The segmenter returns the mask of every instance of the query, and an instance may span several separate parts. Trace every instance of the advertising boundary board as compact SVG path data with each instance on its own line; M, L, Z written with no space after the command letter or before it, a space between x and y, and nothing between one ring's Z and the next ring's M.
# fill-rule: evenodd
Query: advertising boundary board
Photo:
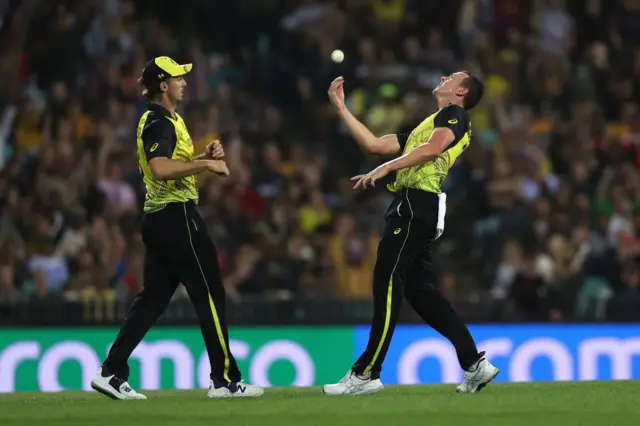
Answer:
M640 379L640 324L564 325L539 324L531 325L502 324L498 325L471 325L470 329L480 348L501 371L496 381L522 382L527 381L606 380ZM230 346L247 381L264 386L313 386L339 380L366 345L369 333L369 326L343 327L232 327ZM89 384L117 333L117 328L21 328L0 330L0 392L31 391L55 392L65 390L89 390ZM130 383L135 389L191 389L208 387L209 363L198 327L155 327L132 355ZM441 336L426 326L412 325L398 325L384 365L381 378L385 384L454 383L462 379L454 348Z

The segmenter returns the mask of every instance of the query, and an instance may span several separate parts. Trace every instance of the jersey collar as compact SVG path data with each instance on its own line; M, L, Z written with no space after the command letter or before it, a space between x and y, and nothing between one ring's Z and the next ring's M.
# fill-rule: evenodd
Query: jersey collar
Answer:
M172 118L173 118L170 112L160 104L152 102L149 102L147 106L148 109L155 112L159 113L167 117Z

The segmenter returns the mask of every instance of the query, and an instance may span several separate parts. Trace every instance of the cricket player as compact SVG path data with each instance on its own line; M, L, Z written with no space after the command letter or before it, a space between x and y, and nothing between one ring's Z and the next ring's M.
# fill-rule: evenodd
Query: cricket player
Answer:
M340 383L324 385L323 392L328 395L351 395L376 393L383 389L380 374L392 337L404 295L423 320L450 341L455 347L460 366L464 373L464 381L456 389L462 393L473 393L480 390L500 373L478 350L469 330L450 304L437 289L432 256L433 242L443 234L446 205L446 197L441 188L450 168L470 144L472 131L468 111L478 104L485 88L480 80L466 71L461 71L442 78L440 83L433 91L439 109L423 121L408 134L395 134L378 137L373 134L349 112L344 103L343 77L338 77L331 85L328 92L330 100L355 141L368 153L400 156L383 164L367 174L353 177L355 188L369 189L389 173L396 172L396 180L387 188L396 195L386 214L386 226L379 244L373 282L374 312L368 344L365 350Z

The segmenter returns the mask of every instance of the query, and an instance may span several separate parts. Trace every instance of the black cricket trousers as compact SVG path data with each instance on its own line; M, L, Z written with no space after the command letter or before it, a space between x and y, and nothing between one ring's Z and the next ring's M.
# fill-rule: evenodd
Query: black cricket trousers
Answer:
M446 209L446 196L410 189L397 194L386 215L386 225L378 249L373 281L374 312L368 345L353 367L355 373L366 376L370 373L372 378L378 378L388 349L390 344L404 295L408 301L425 322L449 340L455 347L461 368L465 370L472 366L480 357L474 341L465 324L437 288L432 259L432 244L444 229L444 216Z
M133 351L167 307L179 283L184 285L193 304L200 322L201 329L211 366L211 378L220 384L241 381L241 375L234 358L230 351L226 318L225 293L221 278L216 249L207 232L206 226L192 202L184 203L171 203L161 210L143 215L141 231L146 250L144 269L144 288L136 297L120 331L102 367L119 378L127 380L129 375L128 359Z

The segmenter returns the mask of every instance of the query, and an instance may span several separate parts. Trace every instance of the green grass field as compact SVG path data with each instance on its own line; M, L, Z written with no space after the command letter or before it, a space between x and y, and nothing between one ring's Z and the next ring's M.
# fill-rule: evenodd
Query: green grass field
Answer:
M596 426L638 425L640 412L639 382L620 381L616 382L571 382L549 383L492 384L480 393L472 395L455 394L455 386L390 386L376 396L330 397L322 395L319 388L269 388L263 397L254 399L211 400L204 397L207 391L161 391L147 392L148 401L112 401L94 392L69 392L53 394L26 393L0 394L0 426L64 425L113 426L205 425L212 426L228 422L234 426L251 425L297 426L314 425L340 426L377 425L490 426Z

